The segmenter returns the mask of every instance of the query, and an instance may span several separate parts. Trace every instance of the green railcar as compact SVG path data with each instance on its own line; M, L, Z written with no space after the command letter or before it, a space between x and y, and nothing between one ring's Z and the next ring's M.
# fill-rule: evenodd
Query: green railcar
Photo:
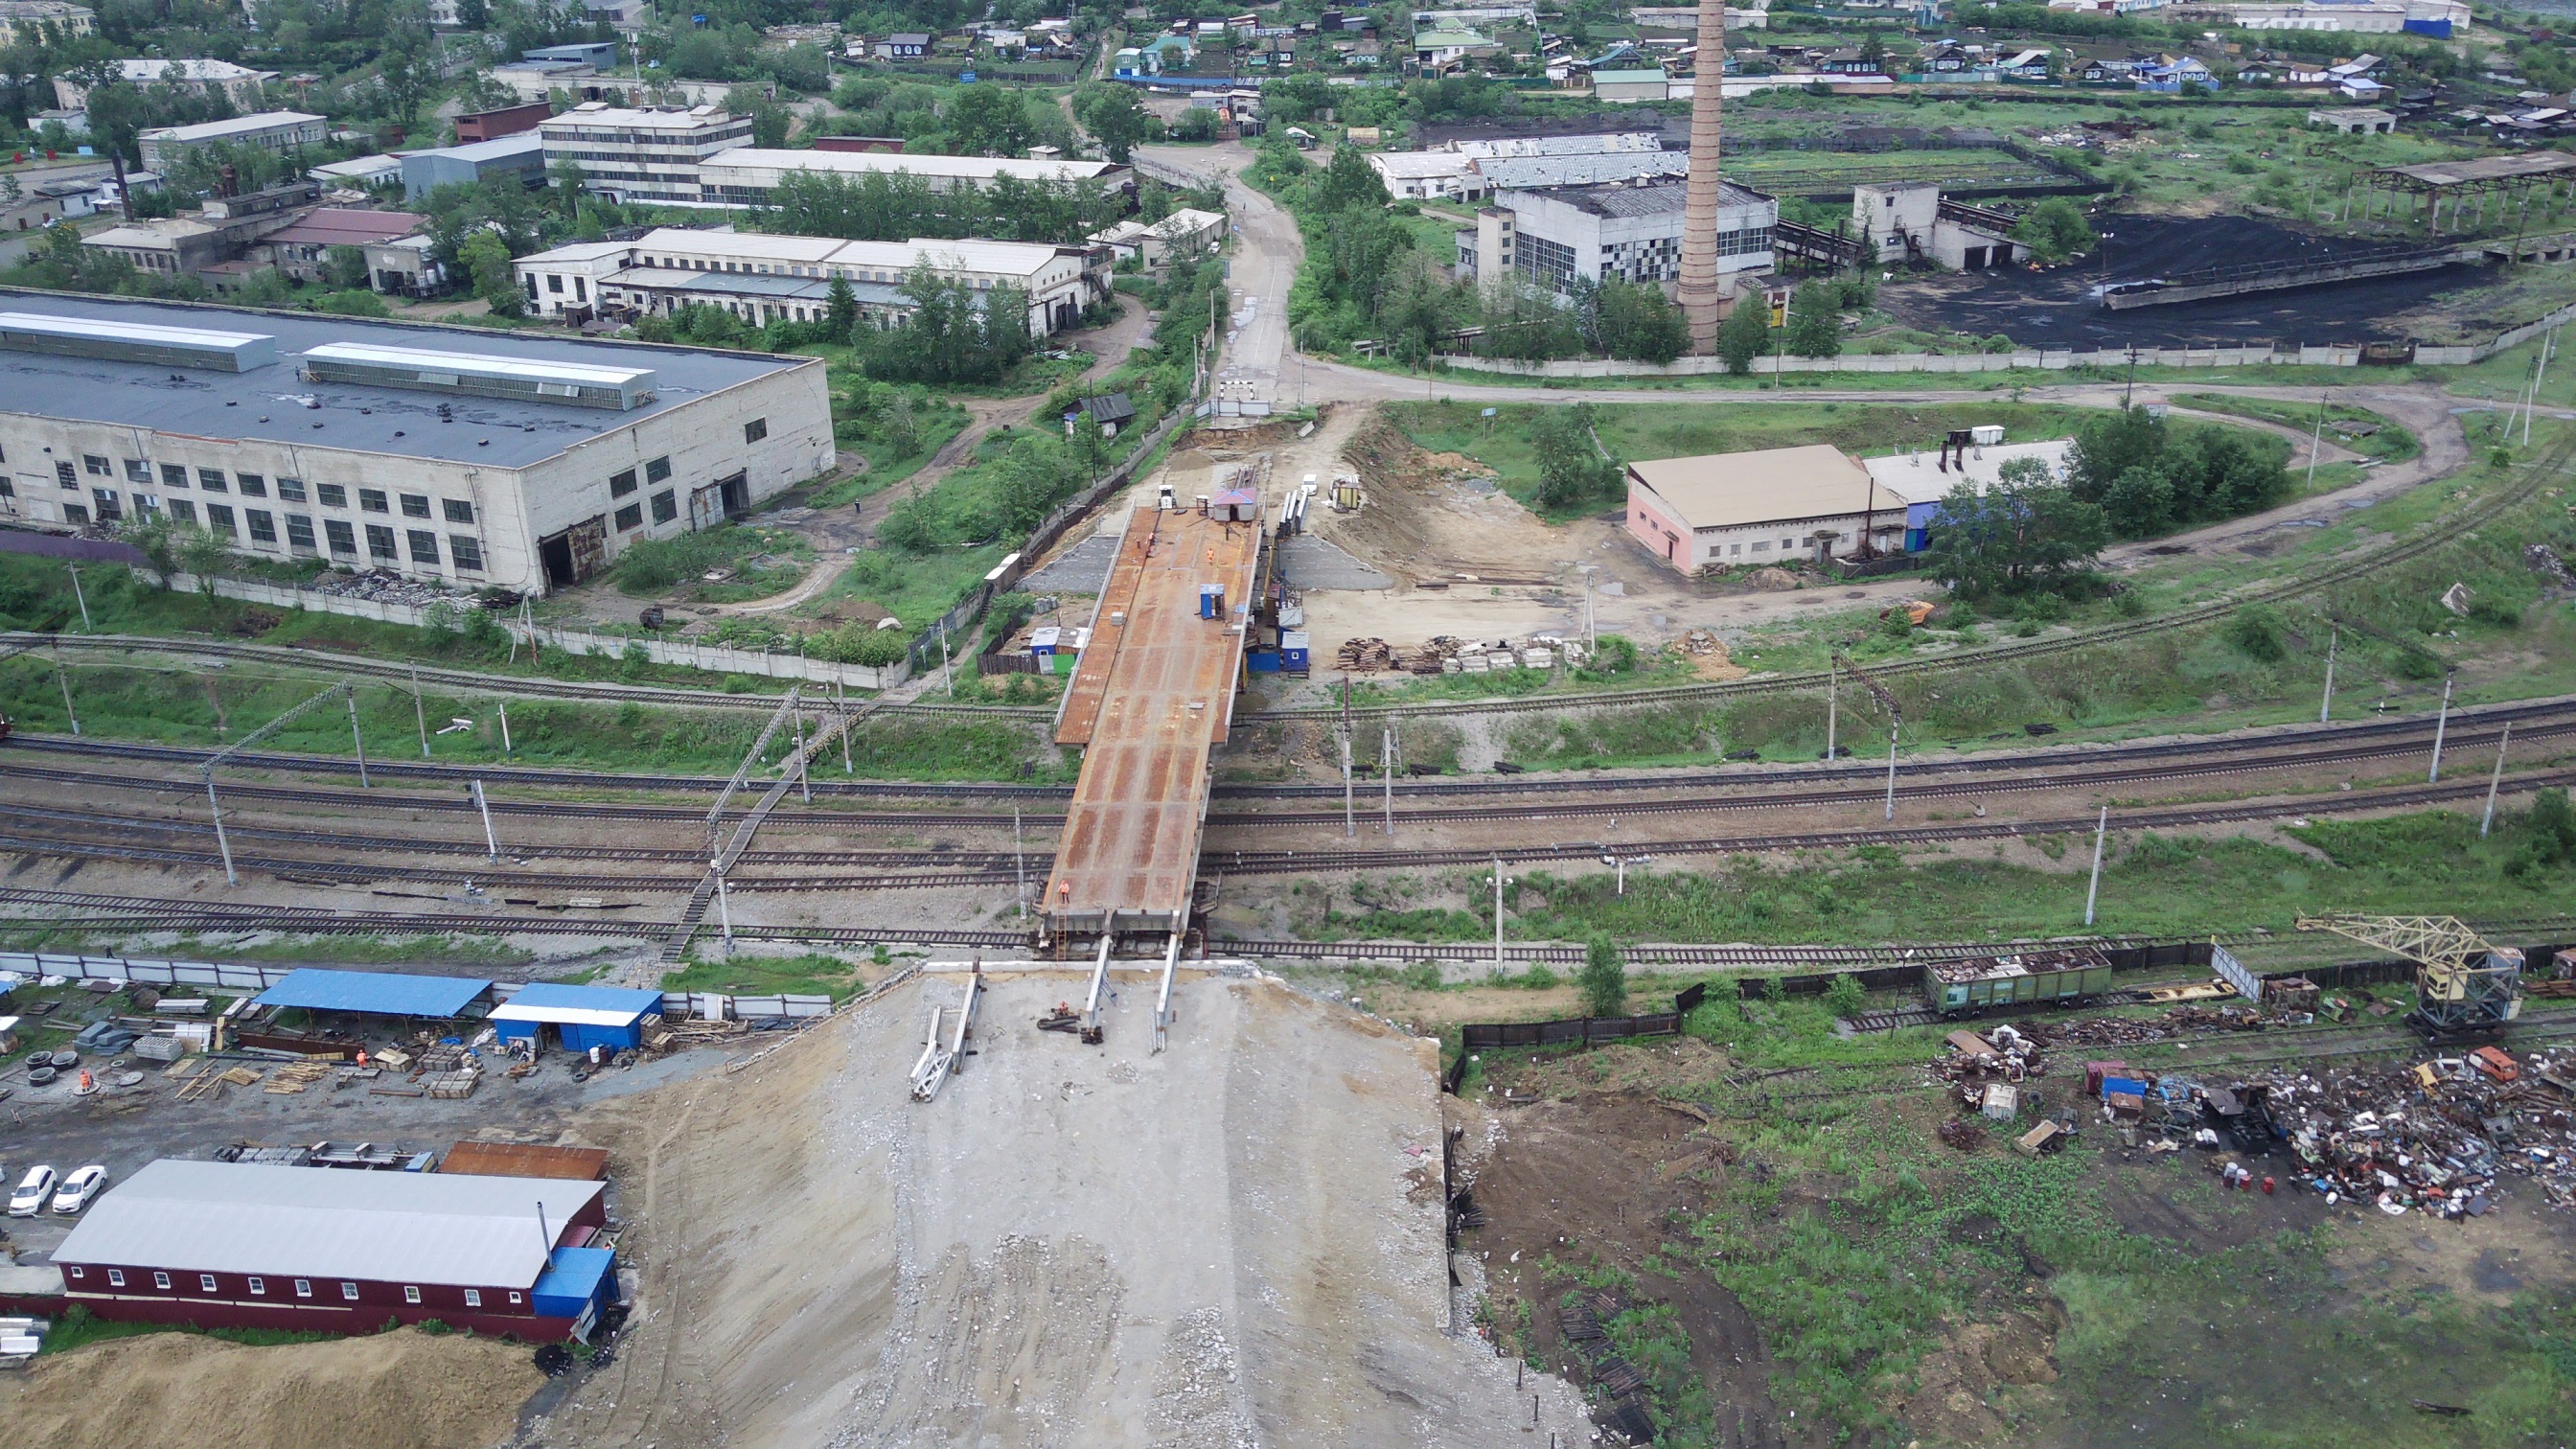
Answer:
M1989 1010L2026 1005L2063 1004L2101 995L2112 989L2113 966L2098 949L2086 948L2035 950L2012 954L1928 962L1923 969L1924 986L1929 1006L1943 1018L1981 1014Z

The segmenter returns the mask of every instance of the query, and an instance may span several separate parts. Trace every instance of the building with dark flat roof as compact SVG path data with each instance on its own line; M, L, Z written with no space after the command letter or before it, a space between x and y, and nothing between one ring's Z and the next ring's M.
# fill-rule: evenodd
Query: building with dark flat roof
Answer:
M605 1186L597 1180L340 1171L311 1167L163 1159L114 1186L93 1203L52 1256L70 1301L107 1320L344 1333L376 1332L390 1318L542 1341L585 1339L616 1294L613 1252L585 1246L605 1222Z
M631 543L715 525L830 467L834 449L822 360L699 348L525 336L479 329L0 289L0 458L27 521L79 528L162 511L212 530L249 555L313 560L541 593L594 575Z
M545 100L456 116L453 123L458 144L465 145L531 132L552 113L551 104Z

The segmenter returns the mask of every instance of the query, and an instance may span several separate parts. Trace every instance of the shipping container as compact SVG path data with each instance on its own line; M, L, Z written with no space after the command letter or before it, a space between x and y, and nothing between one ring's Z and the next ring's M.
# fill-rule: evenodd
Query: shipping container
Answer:
M2111 990L2113 967L2097 948L2029 950L2018 954L1966 958L1925 964L1923 980L1929 1006L1945 1018L2019 1005L2073 1002Z

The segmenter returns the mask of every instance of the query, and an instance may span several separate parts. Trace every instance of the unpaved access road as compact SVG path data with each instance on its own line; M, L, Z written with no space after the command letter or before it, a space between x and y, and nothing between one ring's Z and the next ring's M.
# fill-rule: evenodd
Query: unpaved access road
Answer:
M1441 1120L1433 1044L1261 978L1212 976L1182 983L1168 1051L1152 1051L1152 983L1122 974L1101 1048L1034 1029L1035 1016L1083 988L1078 972L1003 977L984 996L968 1068L928 1104L910 1101L906 1082L933 1006L960 1000L965 978L942 972L896 987L744 1070L642 1095L602 1111L592 1126L622 1162L625 1249L641 1273L635 1312L615 1364L581 1385L540 1429L542 1443L585 1446L832 1446L837 1449L1110 1445L1346 1449L1590 1441L1579 1400L1561 1381L1533 1379L1516 1394L1512 1368L1472 1333L1452 1333L1441 1183Z

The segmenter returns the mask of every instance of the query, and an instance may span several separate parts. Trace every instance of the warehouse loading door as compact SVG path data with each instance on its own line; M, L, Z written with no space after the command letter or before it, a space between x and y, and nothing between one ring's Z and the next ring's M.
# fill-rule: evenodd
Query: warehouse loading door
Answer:
M539 552L547 586L551 589L571 586L598 572L606 558L606 515L599 515L558 533L539 540Z

